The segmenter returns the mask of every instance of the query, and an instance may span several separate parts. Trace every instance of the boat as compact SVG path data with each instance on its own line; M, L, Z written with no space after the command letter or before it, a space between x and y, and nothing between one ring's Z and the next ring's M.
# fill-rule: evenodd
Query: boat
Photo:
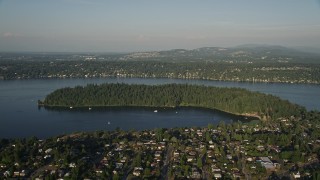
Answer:
M71 109L74 107L70 106L70 110Z
M89 107L89 111L90 110L93 108Z
M157 111L159 110L154 110L155 113L159 112Z
M109 120L108 123L109 126L111 124Z

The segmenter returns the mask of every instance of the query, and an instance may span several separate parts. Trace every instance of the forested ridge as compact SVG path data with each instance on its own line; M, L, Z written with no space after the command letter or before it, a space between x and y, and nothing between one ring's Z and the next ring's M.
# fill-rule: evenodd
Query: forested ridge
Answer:
M102 84L100 85L90 84L84 87L80 86L73 88L65 88L59 89L46 96L43 106L78 107L111 106L137 106L160 107L174 107L181 106L200 107L220 110L236 114L248 114L258 116L264 119L273 119L283 117L298 116L306 110L303 107L293 104L286 100L283 100L275 96L254 92L239 88L230 88L210 87L184 84L148 85L109 84Z

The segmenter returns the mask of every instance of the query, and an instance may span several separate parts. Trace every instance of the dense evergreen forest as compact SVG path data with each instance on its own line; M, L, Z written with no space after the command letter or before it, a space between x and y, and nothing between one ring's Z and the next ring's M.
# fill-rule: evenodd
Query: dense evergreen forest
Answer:
M176 84L158 85L154 86L146 85L110 84L106 84L98 85L90 84L84 87L80 86L73 88L67 88L59 89L48 95L43 102L43 106L82 107L105 106L137 106L160 107L172 107L183 106L200 107L213 109L217 109L237 114L249 114L258 116L264 119L274 119L282 117L298 116L306 110L302 107L291 103L274 96L255 92L251 92L247 90L238 88L226 88L199 86L183 84L183 85Z

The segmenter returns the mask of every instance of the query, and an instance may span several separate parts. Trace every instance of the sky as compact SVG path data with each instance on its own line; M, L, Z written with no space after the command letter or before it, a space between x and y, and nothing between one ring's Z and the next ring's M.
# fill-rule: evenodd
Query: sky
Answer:
M0 51L62 52L122 52L164 50L181 48L188 49L203 47L229 47L244 44L264 44L288 46L304 46L320 48L320 0L0 0Z

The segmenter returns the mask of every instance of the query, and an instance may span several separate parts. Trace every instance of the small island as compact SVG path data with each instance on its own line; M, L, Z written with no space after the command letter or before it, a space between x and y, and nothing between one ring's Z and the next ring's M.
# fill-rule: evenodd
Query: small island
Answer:
M239 88L233 88L211 87L195 85L183 84L149 85L109 84L104 84L98 85L94 84L90 84L86 86L79 86L72 88L69 87L56 90L48 95L43 101L39 101L38 104L45 107L79 108L84 107L119 107L123 106L136 107L154 107L161 108L166 107L170 108L179 107L193 107L214 109L238 115L253 116L264 120L284 117L299 116L305 112L305 108L274 96L257 92L253 92Z

